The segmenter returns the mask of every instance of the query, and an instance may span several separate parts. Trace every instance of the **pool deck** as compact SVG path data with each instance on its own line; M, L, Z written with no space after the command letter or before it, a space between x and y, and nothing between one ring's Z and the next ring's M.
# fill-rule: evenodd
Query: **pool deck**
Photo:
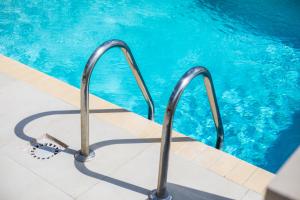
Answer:
M147 199L147 193L156 188L160 146L161 126L142 117L92 95L90 99L91 112L90 123L90 138L91 148L95 150L96 156L92 161L81 163L74 160L74 154L80 147L79 90L67 84L6 57L0 54L0 99L1 104L0 115L0 153L1 157L0 166L0 200L27 199L60 200L74 199L83 200L102 199L113 200L118 199L143 200ZM275 175L223 152L210 147L202 143L194 141L175 131L173 133L175 138L171 148L168 183L169 190L177 200L184 199L217 199L224 200L228 199L257 200L261 199L267 185ZM36 159L31 154L32 144L45 141L62 145L62 151L49 159ZM51 135L50 139L44 135ZM57 141L63 142L65 146Z

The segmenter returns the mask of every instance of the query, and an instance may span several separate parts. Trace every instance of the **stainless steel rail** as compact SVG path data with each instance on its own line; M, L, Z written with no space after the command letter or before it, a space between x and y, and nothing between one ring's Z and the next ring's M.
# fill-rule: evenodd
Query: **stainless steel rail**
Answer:
M118 40L109 40L98 47L93 53L90 57L86 65L82 76L80 94L81 92L81 105L80 103L81 109L81 150L75 154L75 159L79 161L84 162L91 159L96 154L89 147L89 86L90 78L96 63L105 52L114 47L120 48L124 54L133 73L139 87L147 103L148 107L148 120L154 120L154 106L153 101L142 77L138 67L130 50L128 46L125 42Z
M149 195L149 199L156 200L171 200L172 196L168 193L167 188L167 179L168 167L171 136L173 120L174 115L177 104L184 90L193 78L199 75L203 75L207 93L217 133L217 137L216 148L220 149L223 142L224 134L222 122L218 106L213 84L211 76L209 72L206 68L202 67L194 67L189 70L185 73L177 84L173 91L171 96L165 113L163 125L161 143L160 160L159 169L158 182L157 189L152 191Z

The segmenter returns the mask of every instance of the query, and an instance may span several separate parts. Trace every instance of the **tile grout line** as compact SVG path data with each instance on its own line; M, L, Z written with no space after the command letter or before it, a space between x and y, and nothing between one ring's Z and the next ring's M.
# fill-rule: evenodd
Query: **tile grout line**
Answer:
M249 189L247 190L246 190L244 194L244 195L239 199L242 200L246 197L247 193L251 190Z
M254 171L253 169L253 171L249 176L243 183L242 185L244 186L247 182L256 172L259 168L256 167ZM250 188L249 188L250 190L252 189Z
M83 195L87 193L93 188L97 185L100 184L100 180L99 179L97 182L89 187L84 191L77 195L74 199L74 200L78 199ZM101 180L101 181L105 181L103 180Z
M118 166L120 167L117 167L112 171L106 175L105 174L105 178L102 180L101 181L104 182L102 181L107 182L105 181L108 176L111 176L116 172L122 167L133 160L134 159L147 150L153 146L151 145L155 145L153 144L149 144L148 147L144 148L144 149L137 153L129 160L124 161L123 163ZM99 184L100 184L100 182L99 178L98 180L95 185L94 185L90 187L86 190L82 192L78 195L77 195L75 199L77 199L81 196L85 194L94 187ZM111 184L113 183L109 183L107 184Z

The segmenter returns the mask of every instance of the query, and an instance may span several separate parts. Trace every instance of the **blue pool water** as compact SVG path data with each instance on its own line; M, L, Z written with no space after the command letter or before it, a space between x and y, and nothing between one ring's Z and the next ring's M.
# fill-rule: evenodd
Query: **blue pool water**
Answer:
M212 73L225 130L225 142L223 150L242 159L273 172L277 170L300 143L300 11L300 3L296 0L266 0L262 1L244 0L177 0L107 1L95 0L84 3L70 0L52 1L8 0L0 2L0 53L18 60L52 76L78 87L84 66L92 51L100 44L109 39L116 38L126 41L131 48L156 105L156 121L162 122L164 111L170 94L178 80L185 71L196 65L206 66ZM145 102L119 49L113 49L105 55L95 68L91 83L91 92L146 117L147 113ZM214 143L215 131L201 77L194 80L185 92L178 106L174 124L175 129L210 145Z

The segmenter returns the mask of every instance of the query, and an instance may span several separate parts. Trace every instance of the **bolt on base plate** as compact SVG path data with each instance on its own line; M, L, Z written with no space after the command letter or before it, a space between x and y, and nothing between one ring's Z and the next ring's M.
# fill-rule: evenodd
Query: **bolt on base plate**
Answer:
M148 195L148 200L173 200L173 197L169 194L165 197L161 198L157 196L157 190L152 190Z
M76 160L80 162L85 162L89 161L95 157L95 153L94 151L90 149L89 151L89 155L87 156L82 155L81 151L80 150L76 152L75 156L74 154L75 160Z

